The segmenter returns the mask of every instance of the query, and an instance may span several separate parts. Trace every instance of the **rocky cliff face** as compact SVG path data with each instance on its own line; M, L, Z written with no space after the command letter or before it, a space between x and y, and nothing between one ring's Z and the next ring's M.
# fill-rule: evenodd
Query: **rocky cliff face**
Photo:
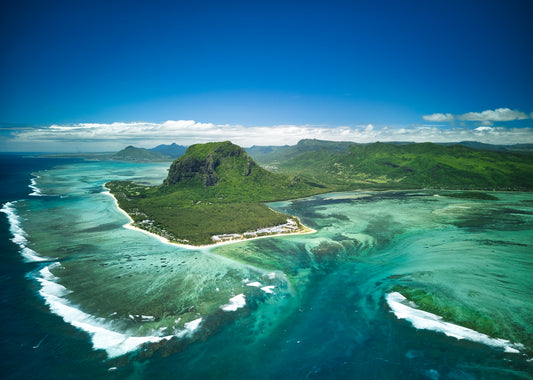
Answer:
M238 177L245 177L250 175L253 170L262 170L251 158L244 149L228 141L224 142L193 145L189 147L184 155L173 162L169 170L169 174L163 184L168 186L184 182L193 183L200 183L206 186L216 186L221 180L234 180Z

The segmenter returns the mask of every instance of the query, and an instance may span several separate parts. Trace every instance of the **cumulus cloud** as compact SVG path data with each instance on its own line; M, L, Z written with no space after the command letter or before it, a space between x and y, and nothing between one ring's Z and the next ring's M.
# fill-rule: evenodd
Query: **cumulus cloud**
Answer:
M450 121L454 120L454 115L453 115L449 113L444 114L442 113L435 113L430 115L425 115L424 114L423 119L430 122L443 122Z
M491 132L495 129L494 128L487 126L482 126L475 128L475 131L480 132Z
M473 129L464 127L458 128L441 128L434 126L419 126L399 128L378 127L371 125L328 127L324 126L298 125L251 126L205 123L188 120L170 120L162 123L139 122L91 123L56 125L10 130L9 135L0 142L0 150L9 151L117 151L128 145L150 148L160 144L169 144L173 142L183 145L213 141L229 140L244 147L255 145L294 145L301 139L316 139L336 141L351 141L361 143L380 141L447 142L470 140L496 144L533 143L533 128L515 128L483 126Z
M499 108L494 110L488 110L481 112L470 112L459 116L458 118L462 120L471 121L491 122L506 121L520 120L529 119L529 117L526 113L515 110L512 110L508 108Z
M479 122L483 125L491 126L496 122L502 122L518 120L523 120L533 118L533 113L529 115L523 112L516 110L512 110L508 108L499 108L494 110L487 110L480 112L470 112L459 115L454 115L450 113L436 113L429 115L424 115L423 119L430 122L450 122L456 119L462 121Z

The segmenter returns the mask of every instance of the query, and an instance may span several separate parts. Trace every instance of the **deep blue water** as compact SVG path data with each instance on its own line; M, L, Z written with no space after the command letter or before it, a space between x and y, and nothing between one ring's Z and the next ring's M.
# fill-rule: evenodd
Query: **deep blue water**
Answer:
M0 325L2 329L0 336L0 374L3 379L58 378L74 378L85 370L96 376L106 374L97 361L86 361L92 354L91 345L79 331L67 324L59 317L50 313L37 292L37 284L27 278L27 273L38 267L39 264L25 263L20 254L18 246L12 242L8 221L4 213L0 213ZM33 172L50 169L57 165L78 162L80 159L44 158L28 154L0 154L0 203L26 199L33 190L29 187ZM40 342L49 346L46 350L40 349Z
M69 251L60 258L65 274L61 279L84 310L107 317L115 306L142 310L143 297L166 296L145 301L150 308L161 307L169 296L180 297L180 274L164 272L173 264L172 254L190 268L184 271L202 309L203 325L193 340L182 346L175 342L155 348L153 355L135 353L111 359L104 349L94 350L90 336L50 311L34 274L50 263L24 262L18 246L12 242L6 215L0 212L0 351L0 377L7 379L183 379L517 379L532 378L531 346L525 350L528 355L508 353L488 345L448 337L441 333L418 329L393 315L383 296L396 284L411 285L447 295L460 304L462 289L467 289L468 301L509 312L493 318L498 321L516 318L514 335L527 340L533 315L515 310L510 303L524 297L528 306L533 286L527 275L533 266L527 252L531 239L522 237L531 231L531 197L522 199L510 193L503 204L491 207L482 202L466 213L463 201L437 199L423 194L395 193L359 196L338 194L291 202L281 202L273 207L300 216L303 221L319 231L316 235L256 240L200 253L163 248L159 242L120 228L120 213L111 210L109 199L101 195L102 174L126 177L147 175L130 164L86 163L76 159L52 159L27 156L0 155L0 203L23 201L28 231L36 232L27 240L38 239L40 231L52 226L47 237L31 243L47 253ZM260 272L226 261L244 254L257 261L285 269L295 288L287 291L285 279L274 282L276 295L268 296L249 286L241 285L249 305L238 313L208 312L210 303L227 287L235 287L244 276L266 282ZM66 168L43 180L57 180L70 197L30 197L32 173L43 173L58 166ZM122 266L103 273L118 262L134 263L137 256L142 262L131 270L132 280L125 279ZM345 252L334 256L311 257L325 241L334 252ZM113 253L115 248L104 237L116 235L127 252ZM362 243L350 258L342 246L354 241ZM148 263L166 261L150 272ZM65 236L65 230L81 235L79 242L76 236ZM477 252L485 257L466 256L464 252ZM144 289L158 283L153 295ZM137 284L138 290L117 284ZM110 307L107 294L116 295ZM143 276L135 280L136 269ZM486 268L476 271L481 262ZM513 267L516 273L504 273ZM488 289L474 289L481 284Z

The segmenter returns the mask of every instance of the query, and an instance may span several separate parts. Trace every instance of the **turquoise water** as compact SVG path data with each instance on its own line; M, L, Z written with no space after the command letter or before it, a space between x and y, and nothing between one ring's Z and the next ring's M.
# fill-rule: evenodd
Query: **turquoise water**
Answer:
M449 198L428 191L394 192L356 192L328 194L305 199L270 204L275 209L298 216L305 224L317 230L314 234L261 239L208 248L190 249L164 243L144 233L122 227L129 221L102 187L106 181L126 178L158 185L167 174L168 164L137 164L110 162L87 162L64 165L35 173L30 197L3 204L4 214L9 217L26 270L25 278L39 301L26 307L28 316L34 308L58 317L48 324L45 340L32 341L35 353L57 348L57 341L72 347L67 364L60 356L52 360L46 371L35 371L36 377L51 378L72 366L74 377L149 378L497 378L531 378L533 370L533 281L531 277L533 266L533 193L494 193L500 201L478 201ZM398 292L417 301L418 305L392 297ZM84 374L74 369L81 364L89 368ZM10 366L16 379L16 360Z

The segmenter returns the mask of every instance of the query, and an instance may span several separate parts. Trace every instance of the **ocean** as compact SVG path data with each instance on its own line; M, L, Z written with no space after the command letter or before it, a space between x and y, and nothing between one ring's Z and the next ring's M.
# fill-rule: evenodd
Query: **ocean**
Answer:
M164 179L170 163L134 163L13 155L0 155L0 251L1 349L0 372L4 379L480 379L533 379L533 193L494 192L497 201L450 198L442 191L345 192L269 204L274 209L298 216L304 224L318 231L314 234L264 238L225 245L192 249L171 245L140 231L124 228L128 220L102 185L111 180L133 180L156 185Z

